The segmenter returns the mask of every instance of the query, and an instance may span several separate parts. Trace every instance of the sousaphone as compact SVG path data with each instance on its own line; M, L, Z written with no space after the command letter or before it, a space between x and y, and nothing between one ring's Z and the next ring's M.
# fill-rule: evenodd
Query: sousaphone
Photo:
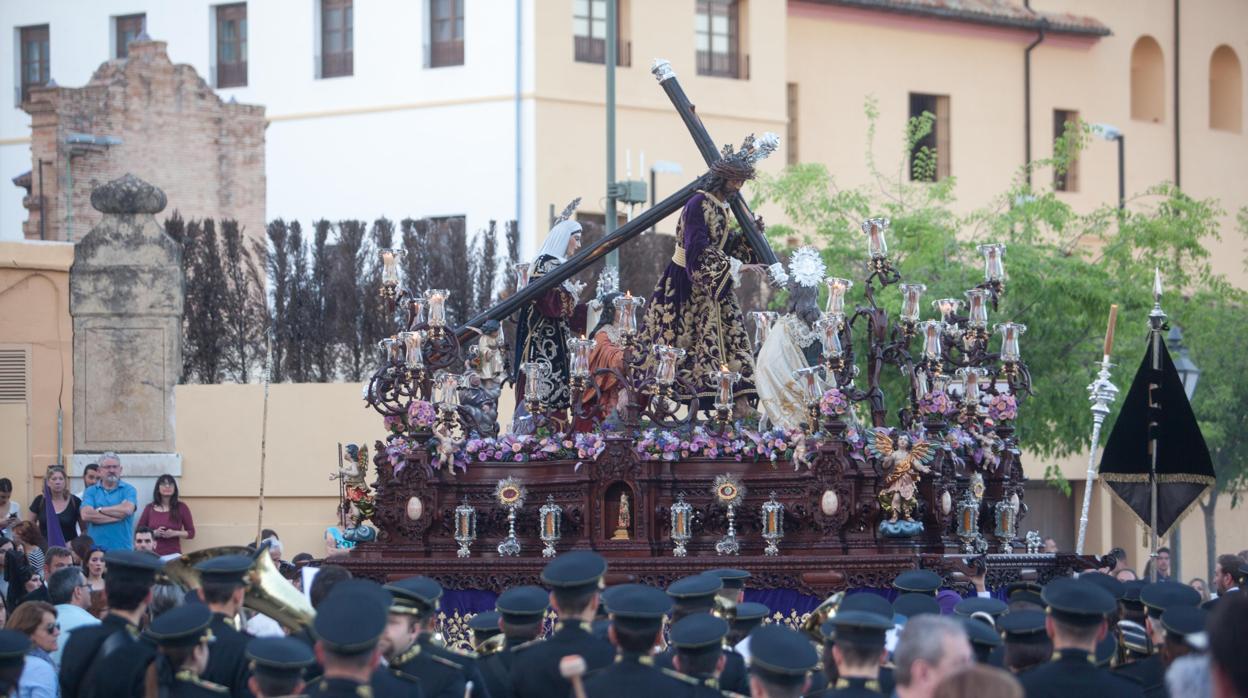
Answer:
M194 569L195 565L206 560L227 555L242 555L251 557L253 562L244 576L245 588L244 607L270 617L289 629L300 630L310 625L316 613L305 596L280 574L269 553L269 546L267 542L255 551L243 546L223 546L201 550L185 554L166 563L163 573L168 581L188 591L198 589L202 586L201 574Z

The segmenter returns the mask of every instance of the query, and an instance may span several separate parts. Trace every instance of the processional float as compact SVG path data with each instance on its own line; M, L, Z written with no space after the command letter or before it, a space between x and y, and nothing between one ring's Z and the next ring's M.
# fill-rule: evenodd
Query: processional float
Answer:
M587 363L591 340L569 340L574 414L595 424L587 433L561 433L545 415L543 383L553 379L538 366L526 367L526 410L533 418L532 434L499 434L481 404L501 390L460 369L490 349L464 351L468 341L683 207L711 176L706 173L546 274L454 329L447 321L445 290L416 291L400 288L396 250L385 250L382 295L403 316L397 333L381 342L382 363L365 388L364 400L382 415L390 435L374 445L375 482L356 499L369 510L378 538L363 536L346 564L358 573L379 578L421 571L452 589L501 590L513 584L536 583L544 559L566 549L593 548L610 557L612 574L658 584L723 563L725 556L756 574L751 584L818 595L852 587L887 587L897 572L917 565L948 572L966 555L993 554L991 581L1001 583L1024 574L1044 578L1088 565L1081 557L1039 553L1032 534L1020 540L1024 481L1013 423L1032 383L1018 346L1023 324L988 322L1005 290L1004 244L981 245L985 280L962 297L934 300L937 319L921 320L924 285L904 282L888 253L888 220L872 218L862 224L868 256L860 303L850 302L854 279L827 278L828 301L818 325L822 362L796 371L808 414L801 430L761 429L730 419L735 374L725 368L715 377L721 397L711 409L700 410L695 388L675 377L680 347L637 347L637 312L645 300L628 293L615 300L625 358L623 370L611 369L627 395L618 413L605 417L583 407L582 397L598 391ZM656 62L653 72L710 165L720 155L666 60ZM787 275L739 194L730 201L738 225L778 285ZM890 367L902 373L900 408L889 428L884 373ZM896 285L902 311L894 318L884 307L883 294ZM642 373L633 358L643 351L656 353L654 368Z

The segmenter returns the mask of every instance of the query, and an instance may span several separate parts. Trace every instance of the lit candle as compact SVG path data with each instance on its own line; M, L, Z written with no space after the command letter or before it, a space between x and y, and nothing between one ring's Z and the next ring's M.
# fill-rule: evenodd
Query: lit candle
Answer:
M414 295L409 298L409 308L412 319L411 327L418 327L425 322L425 311L427 303L424 298L418 295Z
M644 305L644 298L634 298L629 290L625 295L614 300L616 311L616 324L623 335L630 336L636 333L637 327L635 314L636 310Z
M1018 323L1009 322L996 325L994 329L1002 336L1000 357L1003 363L1018 363L1021 358L1019 343L1019 336L1026 332L1026 326Z
M984 276L986 282L1002 281L1006 278L1003 263L1003 259L1006 247L1004 243L981 244L978 249L984 257L985 267Z
M940 313L941 317L941 321L948 325L953 325L955 316L960 309L962 304L961 300L950 298L944 298L932 302L932 307Z
M922 293L926 291L926 286L922 284L901 284L900 289L903 296L903 300L901 314L902 321L909 323L914 323L918 321L920 312L919 308Z
M530 263L525 262L515 263L513 268L517 279L517 290L522 289L528 284L530 276L531 267Z
M984 289L972 289L965 292L968 302L968 326L972 328L983 329L987 329L988 313L987 302L989 298L989 292Z
M937 320L928 320L918 324L923 337L923 357L930 361L941 361L943 353L941 337L945 329L945 323Z
M967 403L976 404L980 403L980 393L979 384L980 380L985 374L985 370L977 367L972 368L968 367L959 369L957 373L962 383L963 400Z
M399 282L399 277L398 260L404 254L404 250L400 249L382 249L380 251L382 262L382 283L387 286L392 287L397 286Z
M553 536L554 532L554 516L553 512L549 511L545 515L543 524L544 532L547 537Z
M766 530L767 534L775 534L778 528L777 521L777 511L773 508L769 508L767 513Z
M425 298L428 304L428 324L432 327L444 327L446 324L445 304L450 292L443 289L430 289L425 291Z
M828 296L826 312L832 314L844 315L845 296L850 289L852 289L853 283L851 280L833 277L829 277L825 281L828 291Z
M422 343L423 337L421 333L416 331L405 331L398 334L399 339L405 348L405 364L408 369L422 369L424 366L423 360Z
M867 234L869 255L873 259L886 257L888 252L884 231L891 224L888 218L872 218L865 220L862 224L862 230Z
M824 357L828 359L835 359L843 357L843 349L840 334L844 319L842 315L828 313L816 322L816 328L820 331Z
M572 377L587 378L590 373L590 365L589 361L590 353L594 344L594 340L588 340L583 335L579 338L568 339L568 347L571 360L569 372Z
M401 350L399 342L396 337L383 338L378 343L378 347L382 350L383 362L390 363L397 362L401 356Z

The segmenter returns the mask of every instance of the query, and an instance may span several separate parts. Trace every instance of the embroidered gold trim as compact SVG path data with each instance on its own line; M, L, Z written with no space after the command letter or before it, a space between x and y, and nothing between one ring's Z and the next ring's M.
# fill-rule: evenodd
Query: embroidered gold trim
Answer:
M677 245L675 248L672 258L672 262L683 268L686 267L686 254L683 246Z

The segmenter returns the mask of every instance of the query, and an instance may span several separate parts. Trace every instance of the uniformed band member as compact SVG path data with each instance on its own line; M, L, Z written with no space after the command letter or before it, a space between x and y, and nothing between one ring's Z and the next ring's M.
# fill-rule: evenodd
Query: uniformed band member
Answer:
M1167 696L1165 685L1165 663L1160 653L1165 640L1165 631L1160 621L1162 614L1169 609L1184 607L1197 607L1201 601L1199 592L1187 585L1176 582L1158 582L1145 585L1140 591L1139 597L1146 610L1145 628L1148 634L1153 654L1116 668L1118 672L1139 682L1148 696Z
M1044 611L1044 605L1041 597L1042 587L1039 583L1031 581L1019 581L1006 584L1006 599L1010 612L1021 610L1031 610Z
M512 688L517 698L541 698L570 695L571 685L560 673L560 662L565 656L577 655L583 658L588 671L603 668L612 662L616 651L610 642L592 634L590 625L595 617L600 599L600 583L607 569L606 559L592 551L573 551L561 555L546 565L541 574L542 582L551 589L550 603L559 617L555 630L544 642L527 644L517 648L511 672Z
M970 597L959 600L953 609L956 615L969 618L976 613L985 613L993 619L992 624L994 628L998 620L1007 613L1009 609L1007 603L995 598Z
M881 695L883 691L879 681L880 668L887 655L885 644L886 633L893 627L892 619L878 613L859 610L838 610L837 614L822 625L821 630L825 640L824 664L835 664L837 679L831 687L806 695L823 697L838 696L857 698Z
M796 698L804 693L809 683L810 673L818 664L818 654L807 637L798 632L777 624L760 627L751 635L753 651L749 662L751 695L757 698Z
M1018 676L1029 698L1067 698L1078 695L1093 695L1103 698L1122 696L1137 697L1141 695L1140 685L1094 664L1097 644L1107 633L1107 618L1116 608L1116 601L1110 593L1085 580L1062 578L1045 585L1042 597L1048 607L1046 628L1055 648L1053 659Z
M678 580L670 585L666 592L673 602L671 617L672 624L693 614L709 614L715 609L716 599L723 590L725 577L708 573L703 573ZM717 681L722 688L739 693L748 692L748 682L746 674L744 657L733 648L724 648L725 665L718 674ZM675 648L669 647L654 656L656 667L674 669L673 659L676 653ZM731 576L736 570L719 570ZM731 594L736 598L741 592L732 589Z
M304 671L315 662L314 654L303 642L289 637L280 638L266 637L252 640L247 646L246 653L251 674L248 685L253 694L259 698L291 697L300 694L304 688Z
M8 696L14 693L17 689L24 666L25 656L31 645L31 639L25 634L17 631L0 629L0 695Z
M752 576L748 571L735 568L716 568L703 573L720 578L724 585L718 595L731 605L741 604L745 599L745 585Z
M1014 673L1018 674L1049 661L1053 653L1053 646L1045 628L1046 615L1043 611L1024 609L1009 612L998 621L997 628L1003 635L1002 667Z
M942 584L941 576L929 570L916 569L903 572L894 579L893 585L895 589L903 593L913 593L924 594L935 597Z
M468 623L474 651L480 653L487 640L502 634L499 622L500 616L497 611L482 611L473 615Z
M761 626L771 611L765 604L754 602L743 602L738 604L730 621L730 629L725 642L748 660L742 645L749 645L745 640L754 629Z
M389 668L395 677L420 684L425 695L435 698L463 698L470 682L473 698L489 698L488 688L477 667L474 658L439 646L433 640L440 600L444 590L435 580L422 576L413 576L387 585L383 588L393 595L393 601L389 608L389 621L383 642L383 650L389 663Z
M248 687L249 663L245 655L247 645L252 637L235 626L235 618L242 610L246 586L244 576L253 564L252 558L244 555L227 555L206 560L194 566L201 576L200 598L212 614L211 627L215 640L203 678L208 681L229 687L232 698L246 698L251 695Z
M145 614L156 572L162 567L161 559L150 553L121 550L106 552L105 595L108 601L109 613L99 625L80 627L74 630L62 656L60 679L62 695L82 697L133 695L142 693L142 683L147 664L155 654L154 645L140 639L139 626Z
M1002 646L1002 640L994 625L990 624L984 612L977 612L974 617L961 617L977 663L1002 667L1001 663L994 663L993 652ZM995 660L1001 662L1003 658Z
M387 623L387 606L382 601L383 595L351 587L353 583L372 584L363 580L350 580L339 584L319 606L313 624L313 631L317 639L314 651L318 661L323 668L323 674L317 681L307 687L307 695L313 697L334 697L371 698L374 694L369 685L375 669L380 662L379 642Z
M683 676L695 679L697 687L692 695L709 697L742 695L735 692L720 690L719 676L724 668L726 656L722 648L729 629L728 621L708 613L691 614L672 624L669 633L669 645L676 652L673 660L674 670Z
M1164 631L1164 641L1160 655L1167 670L1176 659L1189 654L1208 651L1208 638L1205 630L1209 612L1197 607L1182 606L1166 610L1158 621Z
M503 592L496 601L497 627L501 628L504 640L500 649L479 659L479 667L492 698L513 698L510 676L515 657L515 649L530 642L541 642L545 614L549 607L549 593L537 586L521 586L511 588Z
M672 606L670 598L660 590L640 584L626 584L615 588L606 599L607 608L611 621L608 636L618 652L613 663L588 673L584 682L587 698L635 698L639 696L679 696L688 694L698 682L688 683L656 667L651 655L660 641L665 618Z
M924 593L910 592L901 594L893 603L895 613L908 619L919 615L928 614L941 615L940 607L934 596Z
M208 665L211 652L210 645L214 640L210 625L214 614L201 604L187 604L168 610L153 620L146 633L157 645L158 653L146 670L145 689L147 695L160 695L172 698L220 698L229 694L229 688L200 677Z

